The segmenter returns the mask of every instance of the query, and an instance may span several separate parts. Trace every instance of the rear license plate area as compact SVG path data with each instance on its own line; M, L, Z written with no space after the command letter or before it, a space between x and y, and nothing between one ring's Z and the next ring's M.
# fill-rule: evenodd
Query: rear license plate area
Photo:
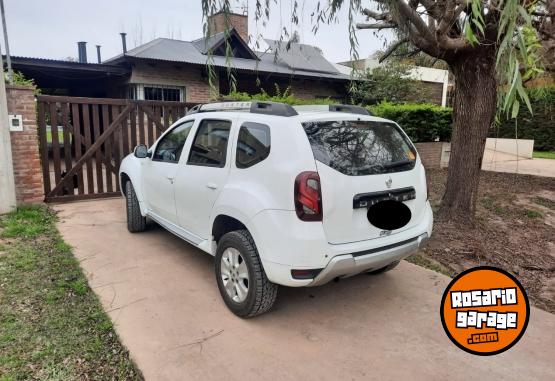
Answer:
M414 187L408 187L391 190L375 192L365 193L358 194L353 197L353 208L356 209L363 208L367 208L372 206L379 202L386 201L395 201L402 202L412 200L416 198L416 193Z

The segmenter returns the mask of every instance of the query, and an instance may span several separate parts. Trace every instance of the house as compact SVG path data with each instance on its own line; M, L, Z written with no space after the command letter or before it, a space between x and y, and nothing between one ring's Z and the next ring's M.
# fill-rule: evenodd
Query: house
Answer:
M86 42L79 42L79 62L72 62L24 57L12 57L12 64L15 70L21 71L26 77L33 78L45 94L175 101L198 103L207 102L217 94L227 94L230 90L230 80L228 76L229 62L233 70L237 92L258 93L263 89L270 94L274 92L277 85L282 91L289 87L293 95L303 99L331 98L341 101L347 98L347 89L350 76L341 72L331 63L325 59L318 47L297 43L286 44L271 40L264 40L269 47L264 52L254 51L248 44L248 15L234 14L229 16L231 30L225 31L224 14L220 12L208 17L209 37L192 41L158 38L129 50L126 47L125 33L122 33L122 54L103 61L100 58L100 47L96 46L98 63L87 63ZM207 65L209 61L214 71L211 76ZM232 53L226 59L226 51ZM212 87L208 78L213 78Z
M418 86L423 90L410 99L406 101L418 101L438 104L444 107L447 106L449 89L449 71L435 68L416 66L411 68L408 77L419 82ZM342 62L335 65L338 70L346 75L351 73L353 68L356 70L364 73L380 66L379 60L373 56L369 58Z

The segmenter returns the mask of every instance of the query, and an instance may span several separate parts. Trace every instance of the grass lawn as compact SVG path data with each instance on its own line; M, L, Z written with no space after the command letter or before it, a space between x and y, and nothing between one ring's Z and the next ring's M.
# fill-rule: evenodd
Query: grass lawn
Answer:
M555 159L555 151L533 151L533 158L540 158L551 159Z
M0 381L37 379L46 380L141 380L142 376L130 358L127 350L120 342L109 318L102 309L99 301L89 286L79 264L72 254L71 249L61 238L55 226L56 215L44 206L21 207L14 213L0 216Z

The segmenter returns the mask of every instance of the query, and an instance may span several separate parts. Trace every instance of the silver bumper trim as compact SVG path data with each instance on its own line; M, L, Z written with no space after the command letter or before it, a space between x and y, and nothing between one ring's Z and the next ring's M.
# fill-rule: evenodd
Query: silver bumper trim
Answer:
M379 269L395 261L403 259L416 251L426 245L429 238L427 233L423 233L414 240L406 244L371 253L367 255L354 256L351 254L344 254L333 257L328 264L308 286L318 286L326 283L338 277L345 277L355 275L359 273L374 269Z

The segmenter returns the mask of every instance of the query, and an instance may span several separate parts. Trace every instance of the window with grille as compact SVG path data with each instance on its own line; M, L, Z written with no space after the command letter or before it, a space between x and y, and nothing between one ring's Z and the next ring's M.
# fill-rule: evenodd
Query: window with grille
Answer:
M129 87L128 96L130 99L145 100L174 101L183 101L186 99L185 92L185 87L162 85L138 84L131 84Z

